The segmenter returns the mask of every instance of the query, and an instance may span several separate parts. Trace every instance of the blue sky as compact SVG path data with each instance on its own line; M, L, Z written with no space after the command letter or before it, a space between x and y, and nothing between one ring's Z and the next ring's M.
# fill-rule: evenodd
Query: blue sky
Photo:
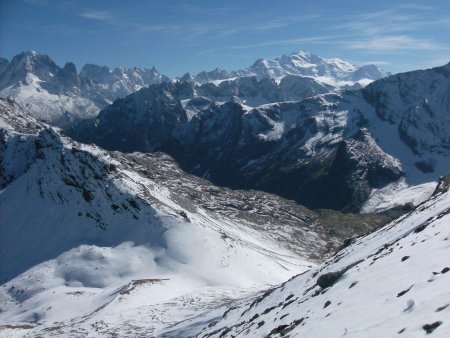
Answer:
M260 57L272 58L303 49L324 57L338 57L359 65L373 63L390 72L397 72L442 65L450 61L450 0L428 1L360 0L356 1L318 0L238 0L219 1L207 0L180 1L170 0L135 1L95 0L0 0L0 56L10 59L19 52L32 49L51 56L61 67L66 61L73 61L79 69L85 62L111 66L136 66L149 67L154 66L168 76L179 76L188 71L192 73L217 67L229 70L247 67Z

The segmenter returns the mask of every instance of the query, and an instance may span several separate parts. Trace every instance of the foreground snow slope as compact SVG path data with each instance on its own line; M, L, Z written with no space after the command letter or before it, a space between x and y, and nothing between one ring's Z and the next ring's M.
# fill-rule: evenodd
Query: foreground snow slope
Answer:
M170 336L227 337L282 337L423 337L430 333L434 337L448 337L450 332L450 195L447 176L447 186L413 211L369 235L355 239L350 244L324 263L264 293L227 305L228 310L197 318L195 322L184 323L171 332Z
M18 105L8 101L0 100L0 188L1 217L0 222L0 271L1 335L7 337L14 334L34 336L89 335L150 336L163 332L178 322L191 318L208 307L216 307L233 299L283 281L300 272L310 268L340 244L344 238L366 231L384 222L369 216L362 217L329 212L319 214L273 195L249 191L233 191L215 187L203 180L184 174L168 155L108 152L96 147L77 143L61 135L58 130L38 122ZM347 226L335 227L337 218Z

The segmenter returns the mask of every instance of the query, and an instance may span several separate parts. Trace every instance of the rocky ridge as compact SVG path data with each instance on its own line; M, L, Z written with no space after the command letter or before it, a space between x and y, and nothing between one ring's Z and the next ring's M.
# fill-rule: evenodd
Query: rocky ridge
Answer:
M265 104L252 108L237 100L221 103L207 97L192 96L197 89L192 82L176 82L153 86L120 100L101 112L95 123L72 134L76 138L97 144L107 149L148 152L163 151L173 156L186 171L207 178L216 184L239 188L251 188L268 191L292 199L311 208L328 208L357 211L370 199L372 191L403 180L412 185L435 181L448 169L448 136L445 128L450 122L447 113L450 109L448 90L450 78L448 65L428 70L405 73L378 80L361 90L319 95L298 101Z

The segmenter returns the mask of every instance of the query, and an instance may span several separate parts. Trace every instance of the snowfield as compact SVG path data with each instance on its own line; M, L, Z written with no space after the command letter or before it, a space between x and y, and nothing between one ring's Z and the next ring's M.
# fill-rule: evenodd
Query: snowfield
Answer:
M186 336L207 337L282 337L423 337L429 334L433 337L448 337L450 332L450 194L448 187L437 194L411 212L369 235L355 239L333 257L316 267L278 286L258 295L229 304L222 312L218 311L214 315L208 314L193 321L181 324L167 336L176 337Z
M153 334L181 319L178 313L167 315L160 308L174 302L184 307L206 293L206 297L232 298L244 290L253 291L284 280L311 267L314 263L285 247L274 238L253 229L244 222L225 218L220 219L206 210L188 210L176 203L170 191L128 168L113 169L119 162L107 158L108 154L96 148L85 145L80 149L78 145L59 135L54 129L41 129L38 135L19 134L11 130L6 132L3 145L3 179L13 178L1 192L0 201L2 207L1 274L3 282L0 292L1 308L0 321L9 325L36 325L34 335L62 335L79 326L79 334L84 334L94 326L100 326L92 332L102 332L107 336L116 331L123 335L139 326L148 334ZM158 319L148 322L144 319L154 311ZM1 334L8 337L10 333L5 326Z

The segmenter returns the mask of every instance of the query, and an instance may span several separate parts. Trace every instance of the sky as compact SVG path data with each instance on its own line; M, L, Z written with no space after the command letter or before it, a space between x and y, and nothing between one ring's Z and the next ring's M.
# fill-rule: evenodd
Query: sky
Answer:
M229 0L225 1L207 0L138 0L130 1L108 0L0 0L0 56L10 59L22 51L33 50L50 56L58 65L63 66L66 61L73 61L79 70L86 62L113 67L126 66L155 67L161 72L171 77L180 76L187 72L194 74L202 70L210 70L217 67L228 70L248 67L259 58L273 58L300 50L305 50L326 58L337 57L358 65L375 64L386 71L393 73L442 65L450 61L450 0L408 1L382 0L278 0Z

